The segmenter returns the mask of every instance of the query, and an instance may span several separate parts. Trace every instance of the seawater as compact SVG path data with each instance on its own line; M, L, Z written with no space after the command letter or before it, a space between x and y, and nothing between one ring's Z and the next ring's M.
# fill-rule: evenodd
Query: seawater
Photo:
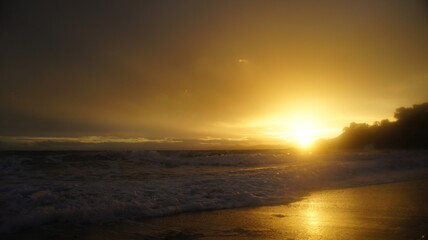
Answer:
M126 151L74 152L0 152L0 232L14 232L24 228L57 223L72 224L98 224L122 220L162 216L185 212L289 203L299 199L314 190L358 186L418 179L428 177L428 151L349 152L341 152L317 154L303 153L290 153L285 150L271 151Z

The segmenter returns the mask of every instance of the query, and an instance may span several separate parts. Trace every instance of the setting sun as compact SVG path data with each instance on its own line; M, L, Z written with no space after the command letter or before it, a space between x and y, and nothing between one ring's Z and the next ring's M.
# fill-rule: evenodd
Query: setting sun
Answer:
M304 147L308 147L315 139L319 138L318 134L316 133L319 132L319 131L314 122L308 119L296 118L291 122L290 131L291 138L293 142L297 143L301 146Z
M314 138L311 132L305 129L295 133L295 141L300 145L304 147L306 147L310 145L313 142Z
M325 124L325 120L321 117L322 115L307 113L289 113L287 114L273 116L269 119L262 120L258 125L264 126L268 126L263 134L275 139L279 139L288 143L304 148L310 147L316 139L334 136L338 134L338 129L332 128Z
M95 240L105 236L115 239L133 238L168 239L368 239L428 239L428 62L428 0L328 0L324 1L304 0L169 1L165 0L124 1L111 0L29 1L3 0L1 4L0 118L0 239L43 239L51 237Z

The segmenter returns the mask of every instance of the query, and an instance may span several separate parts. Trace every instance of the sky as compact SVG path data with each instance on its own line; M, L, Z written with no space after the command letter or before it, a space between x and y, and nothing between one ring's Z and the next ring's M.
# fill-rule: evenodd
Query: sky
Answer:
M318 138L336 137L351 122L371 122L387 118L392 119L396 108L428 101L428 2L423 0L354 1L338 0L315 1L299 0L273 0L115 1L34 1L2 0L1 27L0 130L0 150L33 149L51 150L64 149L226 149L287 147L296 143L306 144Z

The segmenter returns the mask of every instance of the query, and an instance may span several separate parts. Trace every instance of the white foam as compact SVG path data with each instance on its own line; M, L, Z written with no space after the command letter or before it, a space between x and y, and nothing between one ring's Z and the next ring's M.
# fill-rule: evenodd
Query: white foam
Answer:
M0 188L1 232L15 231L23 227L60 222L81 224L88 223L102 223L118 220L160 216L182 212L250 206L287 203L302 197L309 191L320 189L344 187L401 181L428 177L428 152L401 152L360 154L362 153L303 155L291 155L275 152L246 153L190 152L150 152L53 153L35 158L27 155L13 155L2 157L0 164L2 185Z

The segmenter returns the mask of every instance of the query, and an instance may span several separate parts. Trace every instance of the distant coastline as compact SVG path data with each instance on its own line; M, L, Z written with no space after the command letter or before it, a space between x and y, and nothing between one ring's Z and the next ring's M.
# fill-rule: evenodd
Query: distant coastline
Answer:
M315 145L315 149L336 149L340 150L361 149L428 149L428 102L420 104L416 104L409 108L403 107L396 109L394 116L397 121L390 121L386 119L376 122L371 125L364 123L352 123L343 129L343 133L337 137L332 139L322 139L317 141Z

